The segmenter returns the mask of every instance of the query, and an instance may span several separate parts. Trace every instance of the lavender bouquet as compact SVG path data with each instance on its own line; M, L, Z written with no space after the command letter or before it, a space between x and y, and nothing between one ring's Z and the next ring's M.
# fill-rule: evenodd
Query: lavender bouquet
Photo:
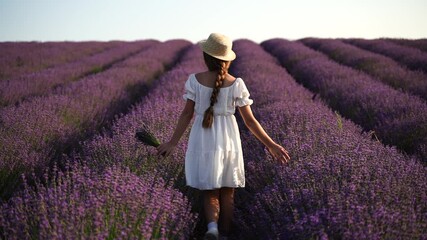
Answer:
M160 145L160 141L154 136L146 125L143 125L142 128L139 128L136 133L135 136L138 140L145 144L149 146L157 147Z

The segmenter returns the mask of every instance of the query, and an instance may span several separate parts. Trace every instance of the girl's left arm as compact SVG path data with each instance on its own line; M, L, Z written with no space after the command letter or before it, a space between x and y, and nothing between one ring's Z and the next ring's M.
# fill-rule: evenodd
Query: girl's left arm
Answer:
M188 99L184 108L182 111L176 126L173 134L169 142L166 142L162 144L157 147L158 155L163 155L167 157L168 156L172 153L175 147L179 141L181 137L187 128L192 119L194 114L194 110L195 102L191 100Z

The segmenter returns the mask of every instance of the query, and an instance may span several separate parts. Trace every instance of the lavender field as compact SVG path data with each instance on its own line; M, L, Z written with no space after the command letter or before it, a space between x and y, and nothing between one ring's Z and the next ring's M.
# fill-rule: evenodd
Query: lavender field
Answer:
M104 42L0 43L0 239L201 239L206 229L200 192L185 185L184 160L189 128L171 156L167 158L158 157L154 148L142 144L135 139L135 131L144 125L150 128L160 141L169 141L185 102L181 99L188 74L206 70L200 48L187 40L144 40L132 42ZM272 39L259 43L244 39L235 41L233 46L237 56L230 69L231 74L243 78L254 101L252 108L254 114L272 138L289 150L292 160L286 165L279 165L245 126L240 116L236 113L241 133L245 164L246 188L236 190L232 239L427 239L427 56L425 39L414 40L396 39L325 39L308 38L298 40Z

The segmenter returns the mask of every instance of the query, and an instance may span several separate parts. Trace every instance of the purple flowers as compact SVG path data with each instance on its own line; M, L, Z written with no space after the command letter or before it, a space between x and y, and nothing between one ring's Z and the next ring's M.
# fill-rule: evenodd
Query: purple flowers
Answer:
M129 106L134 103L156 76L166 70L167 66L173 64L181 51L191 44L185 40L175 40L155 45L130 58L116 64L104 72L88 76L80 80L58 88L50 95L35 98L30 101L24 102L17 106L10 106L0 109L0 134L0 154L3 160L0 167L4 174L0 175L0 179L12 177L15 178L4 188L13 190L19 181L18 176L22 173L29 172L33 167L43 168L53 161L58 161L63 153L67 153L81 141L92 135L114 118L116 114L126 111ZM8 191L1 191L2 195Z
M420 50L420 49L399 45L385 40L379 39L375 40L357 39L345 39L344 41L362 48L381 54L388 56L401 63L405 65L409 68L413 70L417 70L424 71L424 73L427 73L427 53Z
M14 104L26 99L41 95L47 94L51 92L53 88L57 88L65 85L73 81L78 81L79 79L91 74L95 74L104 70L112 65L116 62L120 61L127 57L155 44L156 44L156 41L145 41L128 43L123 43L118 46L96 54L82 58L76 61L64 64L23 75L3 81L0 81L0 106L6 106L10 104Z
M50 68L74 61L84 57L92 55L115 47L121 44L123 42L113 41L108 42L27 42L4 42L0 43L0 50L1 54L0 59L0 80L10 79L33 72L39 71L43 69Z
M381 140L423 154L427 149L421 140L425 138L425 101L408 93L400 92L362 72L340 65L299 42L273 39L259 45L248 40L238 40L233 45L238 57L232 64L231 74L244 79L254 101L252 111L269 135L289 151L292 159L287 165L280 165L249 131L238 114L245 164L246 188L236 190L233 239L426 239L427 170L419 158L402 153L397 147L382 145ZM45 96L35 97L16 106L7 106L0 110L0 194L4 200L0 203L0 239L76 239L85 238L138 239L193 239L201 236L206 231L200 192L185 186L184 159L188 135L187 130L170 158L158 157L154 148L144 145L135 138L135 132L144 125L162 142L170 139L183 106L184 84L189 74L206 70L199 47L181 39L162 43L154 43L140 52L114 64L110 68L48 91ZM339 49L336 60L357 66L366 59L388 64L390 72L399 66L378 55L362 51L337 41L325 41L322 46L303 40L307 44L327 52Z
M238 41L234 44L236 53L240 58L234 63L233 72L244 79L254 99L253 111L269 134L288 149L292 158L288 166L282 166L263 152L257 140L243 128L242 136L245 156L247 186L237 197L236 224L239 228L238 238L277 239L306 239L311 238L334 239L423 238L427 237L423 227L427 224L424 218L427 207L427 196L424 190L427 186L427 173L425 167L418 160L401 154L393 148L387 147L374 140L367 134L361 134L361 128L332 111L319 99L312 100L312 93L303 88L258 45L248 41ZM293 55L288 55L291 59L298 59Z
M324 39L308 38L300 40L306 45L314 49L322 52L328 55L332 59L343 64L363 71L367 73L398 90L401 89L407 92L412 93L422 98L427 99L427 75L419 71L411 71L406 68L407 67L401 66L390 58L361 49L354 46L335 39Z
M0 225L3 229L3 235L8 239L15 239L23 237L45 239L111 238L169 239L174 238L186 238L195 219L193 214L189 212L190 206L183 194L176 190L172 186L165 183L159 172L155 171L138 176L123 167L113 166L100 173L94 171L87 167L75 163L67 166L66 173L55 170L50 174L46 174L45 183L38 182L34 189L26 185L23 193L11 199L10 207L5 204L1 207Z
M161 140L167 139L184 101L175 101L180 92L176 91L184 82L189 71L196 70L202 59L194 55L199 54L194 47L179 59L179 64L154 82L148 95L144 97L139 105L133 107L130 113L117 118L110 132L106 132L82 143L83 150L79 153L75 153L65 161L72 166L64 173L58 171L58 175L67 175L65 179L52 181L64 183L58 187L26 188L30 193L33 204L26 208L19 205L22 201L22 192L18 197L11 200L11 205L4 205L2 211L4 216L16 216L9 218L3 218L0 224L5 226L5 235L11 238L28 235L37 238L50 238L57 236L64 238L133 238L188 239L193 231L197 214L193 212L185 195L189 191L182 193L175 189L177 184L179 189L184 189L182 176L183 164L178 158L173 162L169 159L156 159L152 149L139 143L134 137L135 131L144 123L156 132ZM56 216L57 222L51 222L47 217L44 221L19 220L24 216L47 216ZM186 42L171 42L169 48L175 49L179 46L188 46ZM175 156L182 156L185 143L176 150ZM42 233L33 233L26 229L40 228ZM38 207L49 204L53 207L51 211ZM69 212L53 212L62 208L68 209ZM14 208L21 209L25 211L7 211ZM63 195L72 197L59 201ZM42 192L50 192L49 199ZM71 226L64 230L59 226ZM15 229L17 225L25 227ZM165 94L168 90L172 94ZM83 163L82 167L76 164Z
M149 146L157 147L160 145L160 141L155 137L153 133L151 133L149 129L144 124L143 127L139 128L135 134L135 137L140 141L145 144Z
M427 39L402 39L386 38L385 40L401 45L410 47L417 48L425 52L427 52Z
M403 93L375 80L368 75L354 69L340 65L330 60L324 55L305 46L298 42L293 42L281 39L273 39L262 43L263 47L278 58L281 63L289 70L296 80L315 93L319 93L320 97L326 101L330 107L337 110L344 116L359 124L367 131L373 131L386 144L394 145L409 153L417 155L423 159L427 159L427 105L425 101L415 96Z

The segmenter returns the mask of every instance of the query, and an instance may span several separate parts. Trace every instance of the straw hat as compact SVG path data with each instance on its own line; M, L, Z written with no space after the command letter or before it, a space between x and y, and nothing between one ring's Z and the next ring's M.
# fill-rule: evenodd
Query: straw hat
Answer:
M203 40L198 43L202 50L206 53L216 58L226 61L230 61L235 59L236 58L236 54L232 51L232 43L231 39L224 35L217 33L212 33L207 40Z

